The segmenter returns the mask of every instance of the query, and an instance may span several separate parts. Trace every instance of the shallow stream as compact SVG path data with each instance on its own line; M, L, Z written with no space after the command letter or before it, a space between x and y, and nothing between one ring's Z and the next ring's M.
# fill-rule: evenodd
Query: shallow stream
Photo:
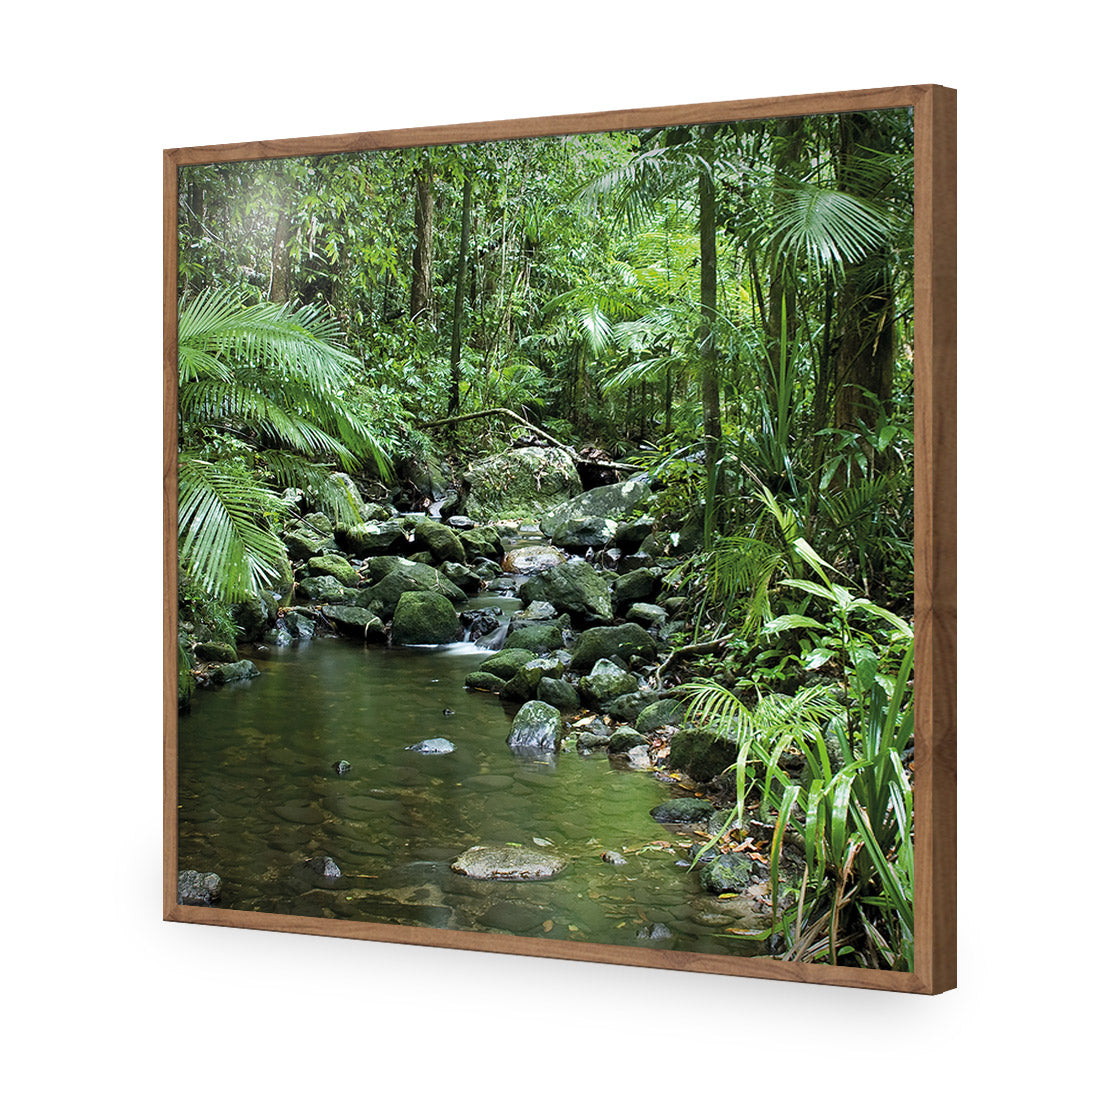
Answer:
M695 874L675 865L695 836L655 823L648 812L659 802L683 793L649 772L620 769L606 754L568 752L540 758L515 757L506 744L512 714L495 695L465 691L464 677L488 655L472 645L391 648L320 639L283 649L258 647L251 655L261 676L196 696L191 713L180 716L180 868L217 872L223 880L222 908L619 944L636 944L724 954L752 953L753 947L720 935L731 921L722 901L700 890ZM456 855L475 844L536 846L569 861L565 872L545 881L481 882L451 871ZM448 738L456 747L454 753L426 757L406 747L434 736ZM313 856L331 857L343 874L328 881L302 867ZM668 926L673 939L649 941L646 929L657 923ZM626 863L614 866L600 858L608 849L624 854ZM351 763L350 773L338 775L332 765L342 759Z

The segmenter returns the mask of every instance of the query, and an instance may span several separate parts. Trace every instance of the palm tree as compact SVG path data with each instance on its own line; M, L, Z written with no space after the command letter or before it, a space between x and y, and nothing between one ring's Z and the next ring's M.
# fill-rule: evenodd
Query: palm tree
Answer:
M179 554L181 571L217 600L237 602L277 576L285 568L286 552L271 526L290 506L276 489L294 487L345 523L359 520L346 484L332 475L335 463L351 473L370 460L384 477L388 474L388 458L363 419L348 406L357 360L337 344L337 327L316 308L263 302L245 307L232 289L210 289L180 307L178 329L179 397Z

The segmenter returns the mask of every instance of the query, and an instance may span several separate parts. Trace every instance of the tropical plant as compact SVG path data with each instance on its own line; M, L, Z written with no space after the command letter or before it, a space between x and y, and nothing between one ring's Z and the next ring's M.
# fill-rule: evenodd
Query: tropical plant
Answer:
M237 601L280 574L286 554L272 527L288 506L277 490L294 487L342 520L356 520L346 483L331 476L336 465L353 472L369 460L382 472L389 471L386 455L364 419L350 411L345 397L354 385L357 361L337 345L337 329L317 308L261 303L245 307L233 290L207 290L180 307L178 329L179 389L179 540L181 569L194 582L220 600Z

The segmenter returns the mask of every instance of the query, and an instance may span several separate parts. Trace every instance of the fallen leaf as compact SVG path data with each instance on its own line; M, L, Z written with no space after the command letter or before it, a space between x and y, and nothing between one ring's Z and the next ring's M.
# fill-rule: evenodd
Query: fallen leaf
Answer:
M553 929L554 925L554 920L549 919L544 921L541 927L544 932L549 932Z
M552 841L539 837L532 837L533 843L541 847L547 847L552 846Z

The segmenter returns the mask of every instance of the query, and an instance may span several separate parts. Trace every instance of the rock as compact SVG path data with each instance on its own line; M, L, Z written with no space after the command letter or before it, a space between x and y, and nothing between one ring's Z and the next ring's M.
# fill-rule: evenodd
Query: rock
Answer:
M341 878L341 870L331 857L318 855L306 861L304 865L305 870L314 875L327 880L335 880Z
M290 633L285 628L281 620L278 620L275 628L266 632L263 638L263 642L267 645L281 648L291 645L294 639Z
M302 516L299 527L318 537L331 539L334 529L333 521L326 515L320 512L313 512ZM374 505L364 505L364 512L378 507ZM363 519L377 518L370 515L364 514Z
M488 672L477 670L468 674L465 680L465 686L472 690L499 693L507 683L505 679Z
M189 710L196 684L192 671L192 664L189 654L181 643L178 647L177 680L177 704L179 709L185 712Z
M612 613L609 589L606 581L587 562L568 562L551 568L527 581L520 587L518 594L526 606L537 600L550 602L558 610L568 612L574 622L583 625L612 622Z
M621 695L637 691L638 685L637 678L606 659L598 660L589 675L584 676L579 680L578 687L581 697L591 705L598 708L605 702Z
M472 595L480 590L482 582L481 578L476 572L465 565L457 562L443 562L438 567L441 574L462 591L465 595Z
M608 747L610 753L625 754L635 747L643 746L648 748L648 739L637 730L629 726L622 726L612 733Z
M635 724L641 733L650 733L663 726L679 726L683 719L684 707L680 701L672 698L666 698L649 704L640 711Z
M548 536L557 545L573 551L583 551L589 548L599 549L608 546L617 536L622 524L613 519L593 516L582 516L563 520L547 530Z
M697 823L707 821L716 808L709 800L686 797L664 801L649 812L655 821L662 823Z
M368 507L365 503L358 488L350 475L342 471L336 471L328 474L328 481L337 487L349 506L352 513L361 520L368 519Z
M526 607L515 612L510 621L517 626L537 622L544 622L554 619L557 615L557 611L552 604L547 601L535 600Z
M656 595L660 586L660 575L652 568L638 568L617 577L613 587L613 598L617 607L641 601L648 601Z
M225 663L236 662L237 654L235 647L231 644L209 641L196 643L193 651L195 656L203 661L213 661Z
M462 853L451 865L452 871L475 879L511 881L549 878L563 870L566 865L564 860L544 851L515 846L490 847L486 846L474 846Z
M645 925L636 935L637 940L645 942L655 942L671 940L673 936L671 929L665 924L659 922L656 922Z
M335 536L336 542L342 549L359 557L366 557L374 555L393 555L409 549L409 543L404 526L397 520L384 520L360 524L349 528L341 526L336 527Z
M465 547L462 541L453 529L432 519L425 518L416 522L414 529L414 546L417 550L426 549L431 555L435 562L465 563L467 559Z
M607 748L611 738L611 730L601 721L596 721L579 732L577 738L577 747L590 751Z
M504 556L502 564L503 572L511 574L532 574L542 572L557 565L563 564L568 559L562 551L552 546L533 545L513 549Z
M373 639L382 640L385 636L384 625L378 617L368 610L356 606L342 605L330 605L325 607L325 616L341 634L360 641Z
M499 559L503 554L503 545L498 531L490 527L481 527L470 530L459 530L458 535L467 553L467 560L479 557L490 559ZM458 517L452 517L451 523Z
M649 691L640 691L618 696L604 704L603 709L610 717L619 722L635 723L642 710L653 701L653 693Z
M699 872L700 884L709 891L716 894L742 892L751 885L755 869L755 863L745 853L731 852L721 855L702 866Z
M624 762L629 769L636 770L648 770L652 768L648 744L640 744L632 747L624 754L618 755L612 754L612 759Z
M455 747L452 742L444 738L434 738L423 740L413 745L406 746L407 750L417 752L426 755L445 755L454 751Z
M560 677L563 671L562 662L556 658L534 659L518 669L501 690L501 698L520 701L530 700L536 696L538 686L542 679L548 677L553 678Z
M510 748L543 752L556 751L560 743L562 732L562 718L560 712L552 706L542 701L532 700L525 703L515 716L507 742Z
M480 918L481 923L489 927L518 934L529 932L543 924L546 916L545 911L540 908L508 901L500 901L490 906Z
M274 625L278 604L273 594L267 590L249 596L241 603L231 607L231 615L240 630L240 638L246 642L260 640L268 629Z
M626 611L624 617L629 621L635 622L647 630L660 628L667 621L668 613L658 605L644 602L639 602L630 606Z
M734 740L723 736L716 736L714 732L686 726L672 736L667 760L668 768L686 773L694 779L706 782L725 771L736 763L738 747Z
M352 765L347 760L338 760L332 765L333 769L337 775L346 775L351 771Z
M351 564L345 559L333 554L313 557L308 560L306 568L312 576L326 575L333 577L342 585L346 587L356 587L361 582L359 575Z
M625 555L633 555L637 553L646 538L653 533L655 526L653 518L649 516L644 516L636 520L629 521L621 525L614 541L615 545L622 550Z
M327 574L303 578L298 584L298 594L307 600L327 602L345 602L347 598L347 590L336 578Z
M482 521L506 518L536 519L546 514L547 510L577 495L581 488L580 479L572 458L561 448L526 447L509 451L484 459L470 467L463 476L463 484L466 494L465 511L473 520Z
M577 690L564 679L545 677L539 681L536 691L536 698L552 706L562 713L572 713L579 709L580 702Z
M407 592L430 592L440 595L453 604L465 602L465 597L461 590L431 566L398 558L380 580L362 591L357 602L364 606L374 608L377 604L377 612L384 620L393 617L402 596Z
M223 685L228 683L246 680L259 676L259 671L251 660L246 659L218 666L209 671L209 678L214 684Z
M653 638L637 624L628 623L620 626L595 627L584 631L578 637L573 652L572 669L582 672L589 670L601 659L617 656L629 665L635 657L648 662L656 657L656 644Z
M407 591L400 596L394 614L392 633L392 640L395 645L440 644L454 642L459 632L458 618L453 606L447 598L437 592Z
M620 853L616 851L609 850L603 852L601 858L604 862L613 865L625 865L627 862L626 858Z
M535 659L536 653L518 646L504 648L497 654L482 662L477 671L491 674L504 680L508 680L521 668L530 661Z
M282 617L280 621L291 636L300 640L309 640L315 635L315 623L308 615L293 611L288 611Z
M563 645L562 627L558 622L521 625L515 630L510 632L503 645L502 653L513 648L525 649L537 653L547 653L559 648Z
M177 904L196 906L210 906L220 899L222 887L222 881L216 873L185 870L178 873Z
M302 527L292 527L283 532L281 538L287 549L288 555L294 560L304 560L320 554L331 541L331 536L322 535Z
M554 542L559 542L558 534L581 521L596 519L622 521L628 518L652 493L645 478L635 478L630 480L592 489L577 496L545 513L540 524L543 533Z

